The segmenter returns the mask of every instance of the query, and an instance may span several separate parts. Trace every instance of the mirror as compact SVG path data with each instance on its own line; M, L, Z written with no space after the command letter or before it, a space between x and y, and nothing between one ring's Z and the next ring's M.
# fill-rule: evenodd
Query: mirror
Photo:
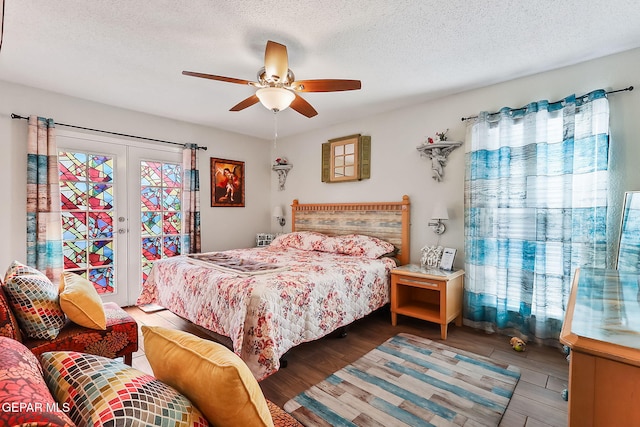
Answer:
M634 272L640 271L640 191L632 191L630 192L625 192L621 222L620 235L616 267L619 271Z
M335 142L332 144L333 152L333 161L332 168L334 180L351 179L356 179L355 168L355 158L357 146L357 138L342 142Z
M322 182L336 182L360 180L369 178L370 174L370 165L371 137L358 134L330 140L322 145Z

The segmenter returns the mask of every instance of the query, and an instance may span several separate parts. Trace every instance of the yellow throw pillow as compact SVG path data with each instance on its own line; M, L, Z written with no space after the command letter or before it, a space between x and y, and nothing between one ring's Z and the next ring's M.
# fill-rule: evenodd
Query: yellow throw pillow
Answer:
M59 300L60 306L68 318L79 325L93 329L106 330L106 317L104 308L101 299L94 286L90 281L74 273L69 272L65 272L61 275Z
M220 344L197 337L189 333L160 327L142 326L145 353L156 378L172 386L194 403L211 423L219 427L236 426L264 426L273 427L273 422L266 401L258 383L244 362L234 353Z

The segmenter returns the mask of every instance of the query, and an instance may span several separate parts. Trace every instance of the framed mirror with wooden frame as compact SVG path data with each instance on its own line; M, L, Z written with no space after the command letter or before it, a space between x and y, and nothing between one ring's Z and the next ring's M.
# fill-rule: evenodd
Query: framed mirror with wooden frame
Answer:
M370 166L371 136L353 135L332 139L322 145L322 182L339 182L366 179L370 177Z

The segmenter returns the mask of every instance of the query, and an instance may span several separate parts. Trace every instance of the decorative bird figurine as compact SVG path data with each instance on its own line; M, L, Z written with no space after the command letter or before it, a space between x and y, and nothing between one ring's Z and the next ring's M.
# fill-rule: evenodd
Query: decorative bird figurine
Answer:
M510 343L515 351L522 352L525 350L526 344L524 341L517 337L512 337L510 341Z

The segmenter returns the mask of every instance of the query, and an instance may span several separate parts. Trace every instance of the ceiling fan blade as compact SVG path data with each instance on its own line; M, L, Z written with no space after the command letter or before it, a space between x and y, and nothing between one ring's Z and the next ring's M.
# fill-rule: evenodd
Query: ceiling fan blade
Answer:
M259 102L258 98L255 94L245 99L230 109L230 111L240 111L253 105Z
M357 90L361 89L361 81L357 80L324 79L320 79L318 80L306 80L296 81L290 85L292 89L299 92L327 92L342 91Z
M301 97L295 93L295 98L291 104L290 107L294 110L303 115L309 118L316 116L318 114L316 110L305 100Z
M232 83L247 85L254 83L250 81L241 79L234 78L215 75L201 73L188 71L183 71L182 74L184 75L215 80Z
M269 40L266 45L264 62L265 64L265 70L267 79L271 78L281 80L286 78L288 70L288 58L286 46Z

